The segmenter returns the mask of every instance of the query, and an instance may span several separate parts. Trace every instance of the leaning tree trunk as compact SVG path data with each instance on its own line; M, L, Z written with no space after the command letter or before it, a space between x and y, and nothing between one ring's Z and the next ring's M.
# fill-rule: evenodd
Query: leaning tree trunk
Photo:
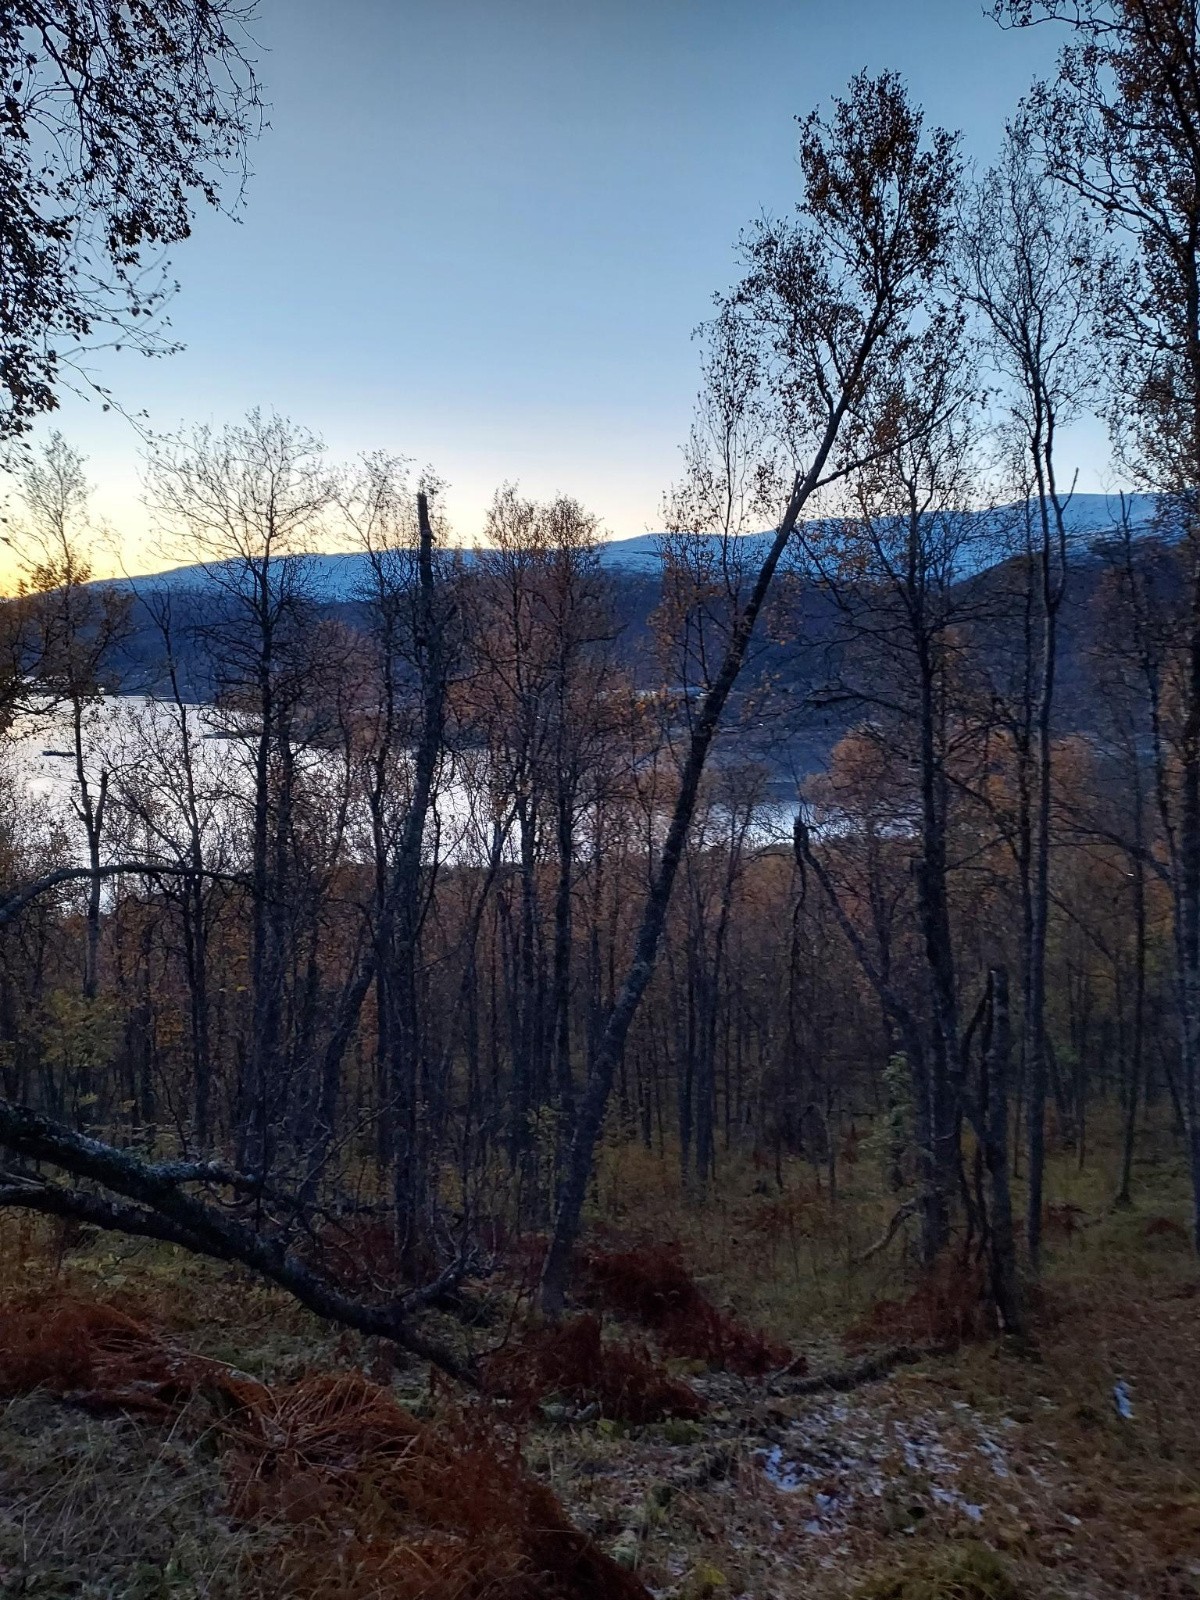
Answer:
M413 789L405 819L391 886L391 922L395 932L392 972L389 976L391 1069L389 1086L394 1108L393 1195L396 1240L406 1267L418 1267L432 1195L422 1128L423 1056L418 1003L420 938L424 915L423 856L425 833L444 734L447 666L443 619L438 605L433 557L433 534L426 493L417 495L419 537L415 645L421 668L422 702L420 732L414 758Z
M737 615L720 669L702 702L692 727L679 787L664 845L651 883L629 966L604 1028L579 1105L575 1130L562 1180L552 1238L543 1267L541 1297L544 1313L554 1317L562 1312L573 1250L581 1225L584 1200L612 1086L629 1031L651 978L674 884L694 814L705 764L727 701L739 675L753 633L778 566L800 514L815 489L836 435L840 414L831 421L811 469L797 485L746 603Z

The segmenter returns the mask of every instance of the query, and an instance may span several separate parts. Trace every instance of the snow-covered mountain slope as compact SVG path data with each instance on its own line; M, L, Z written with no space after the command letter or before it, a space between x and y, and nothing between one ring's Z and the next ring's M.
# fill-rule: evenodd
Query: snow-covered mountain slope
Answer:
M1153 530L1158 502L1157 497L1144 495L1114 496L1077 493L1068 504L1066 521L1071 540L1084 549L1114 536L1123 515L1138 534ZM313 596L331 603L350 601L364 593L368 585L366 559L361 553L320 553L305 557L305 581ZM980 570L1001 559L1019 544L1027 507L1020 503L993 508L975 521L970 540L972 554L964 559L964 570ZM607 540L600 546L599 559L606 570L654 573L660 564L660 534L647 533L626 538ZM194 564L141 576L130 581L136 591L202 591L221 581L221 569ZM740 553L750 559L765 551L771 537L769 533L742 535L736 542ZM456 553L469 564L478 553L468 547ZM812 536L819 536L820 523L809 524Z

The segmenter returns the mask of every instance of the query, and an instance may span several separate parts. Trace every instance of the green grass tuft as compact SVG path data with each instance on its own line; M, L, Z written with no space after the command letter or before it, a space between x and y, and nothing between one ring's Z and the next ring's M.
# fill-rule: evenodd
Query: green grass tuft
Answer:
M948 1546L923 1555L899 1568L872 1578L855 1591L854 1600L1028 1600L998 1555L986 1546L976 1543L965 1543Z

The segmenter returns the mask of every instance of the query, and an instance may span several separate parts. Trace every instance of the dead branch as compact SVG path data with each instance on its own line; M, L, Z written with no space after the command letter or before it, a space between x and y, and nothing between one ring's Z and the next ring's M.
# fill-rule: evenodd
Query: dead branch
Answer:
M897 1366L914 1365L926 1358L944 1353L939 1346L913 1346L903 1345L886 1349L849 1366L806 1377L788 1378L784 1371L767 1387L771 1395L795 1397L828 1392L847 1392L860 1386L886 1378Z
M33 901L63 884L126 875L150 877L204 878L218 881L246 883L245 876L176 864L141 861L112 862L98 867L64 867L58 868L31 882L0 902L0 927L14 919Z
M23 1161L49 1164L75 1180L100 1186L100 1195L29 1174L5 1174L0 1181L0 1204L79 1220L102 1228L160 1239L214 1259L238 1263L280 1287L320 1317L368 1335L387 1339L471 1387L479 1386L473 1362L464 1362L441 1341L430 1337L410 1323L412 1313L445 1293L467 1268L460 1262L429 1284L383 1302L371 1303L356 1299L298 1255L283 1236L261 1232L221 1207L183 1187L206 1172L207 1164L149 1163L129 1152L77 1132L22 1106L0 1099L0 1143Z
M888 1248L904 1223L918 1211L920 1201L915 1197L906 1201L896 1210L883 1234L866 1250L854 1259L852 1265L857 1268L862 1266Z

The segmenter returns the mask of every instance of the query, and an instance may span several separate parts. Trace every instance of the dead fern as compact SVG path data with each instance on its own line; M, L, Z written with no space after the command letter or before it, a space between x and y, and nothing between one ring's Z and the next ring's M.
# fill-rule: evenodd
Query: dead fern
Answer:
M254 1558L260 1570L248 1575L264 1592L322 1600L647 1600L643 1586L572 1525L554 1496L526 1471L517 1441L500 1433L485 1409L446 1409L433 1420L418 1419L360 1373L316 1374L272 1388L177 1348L111 1306L46 1297L0 1309L0 1394L11 1396L40 1389L94 1409L133 1410L182 1425L199 1421L221 1443L231 1514L237 1521L287 1528L287 1536Z
M746 1377L760 1376L792 1362L792 1353L723 1312L704 1294L686 1268L678 1245L647 1245L631 1249L585 1252L580 1263L581 1286L586 1297L599 1308L636 1319L654 1332L667 1354L706 1362Z
M849 1349L869 1347L881 1343L932 1347L947 1349L990 1337L995 1331L995 1317L988 1298L984 1265L947 1255L924 1270L916 1288L903 1299L880 1299L843 1337Z
M554 1395L581 1407L595 1406L603 1417L636 1424L657 1422L670 1418L696 1419L705 1411L705 1402L689 1384L672 1377L645 1347L630 1342L604 1341L599 1316L583 1315L560 1324L533 1330L517 1343L489 1358L485 1365L485 1383L490 1392L529 1405Z
M226 1366L179 1349L130 1316L110 1305L46 1295L7 1305L0 1314L0 1398L11 1398L41 1388L94 1411L133 1411L169 1420L195 1395L202 1394L229 1407L242 1404L257 1385L232 1373Z

